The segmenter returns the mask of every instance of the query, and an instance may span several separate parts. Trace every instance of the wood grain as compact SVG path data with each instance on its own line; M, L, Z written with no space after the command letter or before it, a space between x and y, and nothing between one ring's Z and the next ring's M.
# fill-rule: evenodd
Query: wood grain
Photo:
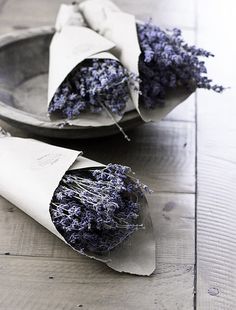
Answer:
M198 192L197 215L197 310L203 310L207 309L214 310L235 310L236 296L236 278L235 267L236 247L235 243L236 237L236 197L235 193L236 175L236 122L236 108L235 104L236 98L235 92L232 88L221 95L198 92ZM234 57L229 56L229 46L231 55L235 55L236 51L235 42L231 40L230 30L236 27L235 19L232 14L234 7L234 1L228 1L226 6L222 1L206 1L198 0L199 27L198 34L198 44L212 50L216 56L215 60L209 61L209 74L217 82L233 86L236 79L235 69L236 61ZM219 38L225 37L223 45Z
M193 265L185 265L160 264L157 269L156 274L150 277L137 277L124 274L119 274L106 268L103 264L84 260L82 264L76 260L41 258L17 257L0 257L0 271L1 283L5 283L0 288L0 299L1 309L8 310L46 310L63 309L68 310L76 309L93 310L128 309L133 310L142 309L147 309L151 310L158 309L162 310L166 309L187 310L192 309L193 273Z
M198 227L197 229L198 233L197 255L198 259L198 276L197 280L198 286L198 292L197 296L198 306L199 310L208 309L224 309L229 310L234 309L236 292L236 281L235 266L236 248L235 244L236 236L235 225L236 221L235 200L235 186L236 182L235 163L228 162L225 160L202 154L199 159L199 182L198 215L197 219Z
M171 194L159 193L150 195L148 198L150 209L153 221L154 231L156 237L157 251L157 264L162 263L194 264L194 194ZM59 258L76 258L81 262L88 259L76 254L73 250L20 210L2 198L0 198L0 255L9 254L9 255L39 256Z
M85 141L53 140L48 140L53 144L60 145L74 149L83 150L85 156L94 159L103 163L116 162L130 166L144 182L154 190L161 192L180 192L193 193L195 190L195 127L193 123L185 122L178 122L166 121L158 124L151 123L143 125L128 132L131 142L128 142L120 135L103 139L93 139Z
M3 199L0 200L0 247L1 251L0 260L0 283L4 283L0 288L0 309L8 310L17 308L27 310L36 309L74 309L82 304L84 309L168 309L191 310L193 305L194 259L194 194L170 194L160 193L149 196L149 202L152 215L157 246L157 268L153 276L140 278L134 276L116 273L101 263L76 254L75 252L32 219Z
M194 194L189 194L159 193L157 194L153 194L148 197L148 200L153 221L154 230L156 238L157 252L157 264L162 263L169 263L194 264L195 260L194 240L195 230L195 207L194 209L195 198Z
M136 172L138 177L151 188L160 192L170 192L191 193L195 193L195 128L194 123L188 122L164 121L158 124L151 123L143 125L127 132L132 142L128 142L120 135L96 139L70 141L66 140L45 139L31 135L7 125L0 121L0 125L14 135L26 137L40 138L43 141L53 144L83 151L85 156L103 163L116 162L130 166Z

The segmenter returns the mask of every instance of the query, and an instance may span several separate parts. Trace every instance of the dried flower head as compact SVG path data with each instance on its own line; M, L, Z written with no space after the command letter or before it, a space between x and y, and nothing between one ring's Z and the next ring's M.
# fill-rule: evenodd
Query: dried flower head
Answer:
M55 226L69 244L79 251L84 252L103 253L111 250L123 241L137 229L143 228L139 221L139 217L141 205L140 202L143 196L143 191L148 191L148 188L130 175L131 171L129 167L114 164L110 164L105 167L98 169L78 170L74 172L70 171L66 173L55 192L50 207L50 212L52 220Z
M119 115L123 115L129 96L129 83L132 83L133 75L128 72L118 61L111 59L86 59L71 72L60 86L52 99L48 109L50 116L56 113L66 118L71 119L79 116L83 112L100 113L103 109L107 110L111 113Z
M181 36L181 30L177 29L163 31L158 27L149 22L144 24L137 24L137 29L140 46L142 52L140 57L139 64L140 77L141 81L140 87L141 93L140 102L146 109L155 108L156 104L164 103L168 90L182 86L189 90L193 90L197 87L216 91L217 92L222 92L224 87L216 85L212 85L212 80L208 79L206 75L207 71L204 61L199 60L199 56L206 57L214 56L214 55L202 49L186 44Z

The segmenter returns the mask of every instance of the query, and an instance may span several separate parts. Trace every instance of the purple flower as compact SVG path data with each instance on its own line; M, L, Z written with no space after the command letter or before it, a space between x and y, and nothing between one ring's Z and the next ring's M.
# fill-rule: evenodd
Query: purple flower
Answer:
M224 86L212 85L211 80L204 76L207 72L204 61L200 61L198 57L209 57L214 55L200 48L186 44L181 36L181 30L174 28L172 31L168 30L164 31L149 22L144 24L137 24L137 30L141 52L142 52L139 61L139 69L141 82L140 87L141 94L140 98L140 102L142 106L148 109L155 108L157 105L165 102L165 98L168 90L182 86L189 90L193 90L197 87L216 91L220 93L224 90Z
M64 117L70 119L77 117L83 112L99 113L104 109L106 109L112 113L122 115L129 97L129 83L132 83L133 75L128 72L118 61L110 59L88 59L84 61L73 70L63 82L57 90L53 98L52 99L48 109L50 116L56 113Z
M134 178L131 174L131 168L115 164L109 164L105 168L71 171L66 173L55 192L50 207L50 212L52 220L55 226L69 244L79 251L85 251L97 253L107 252L111 250L122 242L135 231L143 227L139 216L141 208L141 201L145 191L149 191L147 187Z

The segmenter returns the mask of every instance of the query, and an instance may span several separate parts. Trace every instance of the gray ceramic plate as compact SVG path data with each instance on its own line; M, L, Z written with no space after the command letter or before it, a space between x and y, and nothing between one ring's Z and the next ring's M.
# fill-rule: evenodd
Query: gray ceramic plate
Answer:
M57 122L52 122L47 115L47 88L49 45L54 31L52 27L42 27L16 32L0 37L0 118L6 121L10 124L19 128L27 130L39 135L51 137L66 138L87 138L111 135L118 132L117 126L89 127L69 126L59 127ZM126 113L120 123L124 130L132 128L142 123L142 122L136 111L131 111Z

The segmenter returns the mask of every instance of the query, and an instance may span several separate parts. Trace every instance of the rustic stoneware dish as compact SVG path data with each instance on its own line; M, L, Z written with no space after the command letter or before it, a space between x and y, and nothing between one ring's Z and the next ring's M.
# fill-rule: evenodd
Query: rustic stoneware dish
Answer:
M39 135L51 137L66 138L88 138L111 135L117 133L118 130L115 125L98 127L82 127L71 125L66 125L62 129L59 122L50 120L47 114L47 91L48 73L49 47L54 31L53 27L41 27L34 29L19 31L6 35L0 37L0 118L12 125ZM142 122L136 111L131 111L126 113L120 123L123 129L127 130L141 124Z

